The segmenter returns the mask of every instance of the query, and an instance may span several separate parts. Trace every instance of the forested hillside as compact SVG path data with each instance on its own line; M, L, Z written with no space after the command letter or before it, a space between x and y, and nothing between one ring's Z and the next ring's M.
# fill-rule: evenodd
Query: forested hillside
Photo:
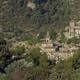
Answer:
M42 54L41 55L40 50L39 48L35 48L28 52L30 53L28 55L27 53L24 57L22 56L25 51L23 48L19 47L17 47L15 51L13 50L9 50L8 45L7 47L7 43L1 35L0 38L0 80L80 80L80 50L78 50L76 54L72 55L74 56L69 58L69 59L61 61L57 64L56 64L54 59L52 60L48 59L46 54ZM17 56L13 58L13 55L15 55Z
M80 38L77 39L76 37L72 38L67 40L64 35L63 32L66 26L69 25L69 21L73 20L77 20L75 22L79 20L80 20L80 0L0 0L0 80L80 80ZM64 55L66 58L66 59L63 60L61 56L55 55L55 52L60 52L57 54L62 55L63 52L64 54ZM47 33L46 42L42 41L45 36L47 31L51 32L49 37L49 33ZM67 52L67 55L74 55L67 58L65 55ZM48 55L49 54L51 54L52 59L49 59ZM57 36L57 38L61 37L60 41L56 39ZM45 48L45 51L42 51L41 46L41 44L43 49ZM58 35L61 33L62 36ZM51 37L51 40L48 39ZM48 51L46 52L47 49L49 52ZM14 41L16 42L11 42ZM61 51L58 50L60 49ZM56 56L56 61L55 59ZM55 42L54 40L55 38Z
M68 25L68 23L70 19L71 10L70 9L68 0L0 0L0 33L4 35L6 37L10 39L15 38L19 40L26 40L31 38L37 35L36 34L36 33L40 33L41 34L40 37L43 37L44 36L46 31L49 30L50 32L54 32L51 34L54 35L54 33L61 32L59 31L63 30L66 25ZM32 7L28 7L28 4L29 2L34 4L32 6L34 5L35 6L34 10Z

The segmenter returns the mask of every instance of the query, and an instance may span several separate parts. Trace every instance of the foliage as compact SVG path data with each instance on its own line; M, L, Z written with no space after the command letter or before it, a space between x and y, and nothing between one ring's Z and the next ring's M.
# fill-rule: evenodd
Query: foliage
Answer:
M80 67L80 57L79 59L80 55L80 49L76 54L72 55L74 56L70 58L66 60L65 60L62 62L56 65L55 68L52 69L52 73L49 78L49 80L71 80L69 79L74 80L79 80L80 78L79 76L80 72L79 73Z
M39 64L39 60L41 56L40 49L39 48L35 49L37 48L33 49L26 55L26 60L28 61L32 61L37 67Z
M36 66L40 66L38 65L44 66L48 66L48 63L46 63L48 60L46 55L40 53L40 49L38 48L36 48L32 50L26 55L26 60L28 61L32 61L35 65ZM47 65L44 65L44 61L45 63Z
M45 53L43 54L40 53L40 49L39 48L35 48L31 50L25 57L25 59L18 60L13 62L6 67L5 70L6 73L0 73L0 79L3 80L7 80L5 79L12 80L10 79L15 80L13 79L17 80L15 79L20 80L20 79L27 80L79 80L80 78L79 74L80 76L80 50L76 51L78 52L74 54L73 57L71 57L65 60L58 62L60 63L55 64L55 61L52 61L48 59Z
M76 37L69 39L67 43L70 43L68 44L72 43L79 44L80 42L80 38L74 38Z
M44 34L42 33L44 33L48 30L50 31L51 35L55 36L54 38L56 37L56 33L59 32L64 29L67 24L68 26L69 19L70 21L70 16L69 16L71 12L70 11L69 4L68 6L68 1L62 0L13 0L15 1L11 0L3 1L1 0L0 3L0 13L1 11L0 20L0 25L1 31L0 29L1 34L2 34L9 39L11 39L15 38L17 40L28 40L33 38L31 37L36 37L33 35L37 35L35 34L39 33L44 36ZM35 7L37 8L33 9L27 7L28 1L35 2L33 3L37 6ZM52 33L52 29L53 31L54 33ZM40 37L42 37L41 35Z
M48 79L48 75L50 72L50 71L39 67L35 67L37 68L34 68L30 70L29 69L29 73L27 70L27 73L25 75L24 80L47 80Z
M66 43L64 42L71 43L76 43L76 44L80 43L80 39L78 39L74 38L67 41L62 32L63 32L64 28L68 25L69 21L73 19L74 15L76 20L78 20L80 17L79 13L77 12L80 12L80 0L76 0L74 1L74 5L70 5L68 1L70 0L0 0L0 72L3 72L1 73L0 74L0 80L19 80L24 78L24 80L80 80L80 50L71 57L69 59L62 61L57 64L56 65L54 60L52 61L48 59L46 53L43 54L41 53L39 48L32 49L26 56L19 58L20 55L25 52L25 50L23 46L17 46L14 52L9 50L9 46L7 46L7 42L5 41L3 36L4 36L9 39L21 40L23 41L27 40L27 44L30 45L34 45L41 42L40 39L44 38L48 30L50 33L51 38L55 41L58 36L58 33L62 34L60 42ZM27 7L28 1L33 2L36 6L36 8L34 9ZM18 59L12 59L12 56L16 54L16 55L18 55ZM36 38L37 33L38 34L40 34L38 38ZM20 59L22 60L19 60Z
M0 80L8 80L6 79L11 80L12 77L14 72L20 70L18 71L22 70L20 71L26 71L28 67L29 68L33 66L33 63L31 62L27 63L29 62L27 62L23 59L21 60L15 61L6 67L5 70L6 73L0 74ZM20 72L20 74L21 74L21 73ZM16 75L17 75L17 74L16 73Z
M16 46L14 53L14 54L19 55L23 55L21 54L25 53L25 47L23 46Z
M1 38L0 36L0 72L3 72L4 69L10 62L12 55L10 52L9 48L6 43L7 43L2 36Z
M15 61L9 65L7 66L9 67L5 68L5 70L8 74L12 74L10 73L17 69L22 70L26 71L25 70L29 67L32 67L33 65L32 61L31 63L30 61L29 63L23 59L21 60Z
M4 45L2 44L6 45L6 41L5 41L3 36L1 34L0 37L0 45Z
M25 80L34 80L32 79L38 80L36 79L45 80L79 80L80 78L79 74L80 76L80 71L79 73L80 69L80 59L79 61L80 57L80 49L78 52L73 55L74 56L69 58L69 59L62 61L51 68L50 69L48 68L44 68L44 66L42 64L44 63L46 66L45 58L41 58L44 60L41 61L41 65L30 70L29 69L29 73L28 71L26 75L25 73ZM48 72L44 72L45 69L47 71L48 69ZM45 76L42 75L46 74L45 75ZM49 66L48 64L47 66ZM44 71L41 71L42 70Z
M8 80L6 79L10 80L9 79L6 74L1 74L0 72L0 80Z
M27 41L27 45L36 45L36 44L41 42L41 40L37 38L30 40Z

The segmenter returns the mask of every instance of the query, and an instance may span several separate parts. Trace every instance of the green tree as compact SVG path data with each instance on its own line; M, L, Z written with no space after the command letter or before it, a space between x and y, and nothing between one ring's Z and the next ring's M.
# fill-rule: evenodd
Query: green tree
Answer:
M39 67L35 67L37 68L34 68L28 71L27 72L25 75L24 80L47 80L48 78L49 73L50 71Z

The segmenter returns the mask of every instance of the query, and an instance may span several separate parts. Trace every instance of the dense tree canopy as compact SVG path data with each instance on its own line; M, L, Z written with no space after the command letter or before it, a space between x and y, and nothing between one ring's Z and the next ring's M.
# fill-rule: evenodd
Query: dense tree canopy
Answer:
M33 36L37 33L40 33L44 35L43 32L46 32L48 30L51 32L49 33L53 32L51 31L52 29L55 33L55 28L57 33L58 32L59 32L64 29L64 27L68 24L70 17L69 19L70 12L68 4L68 2L63 0L6 0L8 1L1 0L0 3L0 27L2 30L0 32L6 36L6 37L10 39L14 37L18 39L19 40L26 40L32 38L29 36L31 36L35 37ZM36 6L36 8L34 9L28 8L27 6L28 2L33 2ZM54 35L54 34L50 34L53 35ZM26 39L25 37L26 35Z

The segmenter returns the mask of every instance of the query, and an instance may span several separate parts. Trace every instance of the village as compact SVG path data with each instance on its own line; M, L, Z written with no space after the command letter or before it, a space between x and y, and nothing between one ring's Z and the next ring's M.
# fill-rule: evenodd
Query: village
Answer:
M12 44L14 45L14 49L17 45L20 46L25 46L26 53L28 50L30 50L34 48L40 48L41 55L42 54L47 54L48 58L51 59L55 59L58 63L59 60L63 60L68 58L72 56L74 55L72 54L75 54L79 48L79 44L71 43L72 44L64 43L60 43L60 42L56 40L57 41L53 42L52 41L50 37L49 32L47 32L47 34L45 38L45 40L44 38L41 44L37 43L36 45L32 46L27 45L27 41L21 42L16 43L16 45ZM76 38L79 39L80 37L80 21L75 23L76 22L72 21L68 24L70 25L66 27L65 30L64 34L67 40L72 38ZM25 53L24 53L25 56L27 54Z
M13 48L14 50L16 46L24 46L26 51L27 52L23 54L26 55L28 51L34 48L38 48L36 47L40 48L40 52L43 54L47 54L48 58L50 59L54 59L58 61L59 60L63 60L69 58L67 57L71 57L75 52L76 54L76 52L79 48L79 42L78 44L72 43L69 44L65 42L66 43L62 43L57 40L53 42L48 31L46 31L47 33L46 32L47 36L46 34L45 39L43 39L42 43L38 43L35 45L27 45L27 41L17 42L13 42L12 46L13 45L12 49ZM64 32L63 31L65 38L66 36L67 41L68 40L72 38L76 38L79 39L80 37L80 21L77 21L74 20L70 21L68 26L66 26ZM31 10L35 10L36 6L35 3L29 1L27 4L27 7L33 9ZM71 5L73 5L73 0L70 0ZM2 4L4 5L8 2L6 1ZM15 41L15 39L12 40ZM60 37L59 35L58 37Z
M50 40L49 32L47 32L47 35L44 42L43 43L40 47L42 53L47 53L48 57L51 59L55 59L57 61L66 59L72 56L73 56L74 52L75 54L79 48L79 45L78 47L79 43L78 44L77 46L75 43L69 44L65 43L61 43L57 41L53 43L52 42L51 38ZM67 40L68 39L75 38L79 39L80 37L80 21L76 23L73 21L71 21L68 27L66 27L64 34Z

